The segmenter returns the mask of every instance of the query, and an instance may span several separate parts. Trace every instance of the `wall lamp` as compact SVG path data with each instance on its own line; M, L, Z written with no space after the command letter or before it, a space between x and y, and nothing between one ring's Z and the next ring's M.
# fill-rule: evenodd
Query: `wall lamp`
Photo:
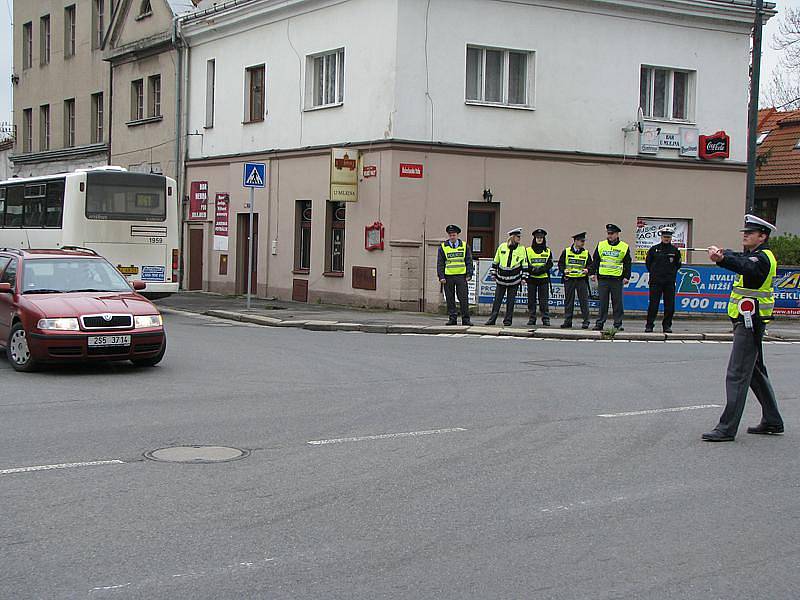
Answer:
M482 196L484 201L491 203L492 201L493 195L490 189L484 189L483 192Z

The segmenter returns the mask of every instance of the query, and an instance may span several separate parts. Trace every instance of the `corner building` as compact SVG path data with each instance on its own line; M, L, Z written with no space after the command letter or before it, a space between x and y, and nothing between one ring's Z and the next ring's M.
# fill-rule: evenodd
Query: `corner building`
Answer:
M180 21L180 34L188 45L186 220L184 235L184 287L229 293L246 291L248 192L241 186L244 161L267 163L266 189L255 191L254 277L258 296L435 311L443 300L436 274L436 252L448 223L459 224L476 257L491 257L509 228L522 225L527 245L532 228L545 227L554 252L567 245L575 231L589 231L591 248L604 236L604 223L617 222L633 247L636 224L643 218L683 219L688 230L688 245L737 244L745 191L748 66L753 8L740 1L604 0L538 2L521 0L300 0L292 2L252 2L230 7L201 3L197 13ZM357 161L357 201L331 202L332 150ZM728 136L725 155L701 160L697 144L718 131Z

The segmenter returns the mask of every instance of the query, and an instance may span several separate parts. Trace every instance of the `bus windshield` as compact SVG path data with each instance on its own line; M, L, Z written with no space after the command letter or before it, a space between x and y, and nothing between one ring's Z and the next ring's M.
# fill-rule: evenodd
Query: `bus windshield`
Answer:
M165 194L166 180L164 176L134 173L88 172L87 177L86 204L86 218L97 220L156 221L166 221L166 207Z
M29 259L25 261L22 280L22 294L63 293L84 291L113 292L131 292L131 288L123 276L106 261L101 259L71 257L55 259Z

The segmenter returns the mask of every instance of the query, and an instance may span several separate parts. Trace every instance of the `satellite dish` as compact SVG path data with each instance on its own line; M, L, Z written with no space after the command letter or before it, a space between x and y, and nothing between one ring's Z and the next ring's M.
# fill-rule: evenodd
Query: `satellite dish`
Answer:
M636 126L639 132L639 133L643 133L644 129L644 117L642 107L641 109L641 105L638 109L637 116Z

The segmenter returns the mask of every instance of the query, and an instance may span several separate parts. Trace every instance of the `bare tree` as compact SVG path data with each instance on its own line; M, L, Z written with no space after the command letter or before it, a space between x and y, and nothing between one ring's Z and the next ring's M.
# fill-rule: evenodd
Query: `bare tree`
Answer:
M800 8L786 7L778 27L778 32L773 36L772 48L781 52L778 65L773 72L769 81L762 88L760 105L767 107L774 107L785 110L791 110L800 109Z

